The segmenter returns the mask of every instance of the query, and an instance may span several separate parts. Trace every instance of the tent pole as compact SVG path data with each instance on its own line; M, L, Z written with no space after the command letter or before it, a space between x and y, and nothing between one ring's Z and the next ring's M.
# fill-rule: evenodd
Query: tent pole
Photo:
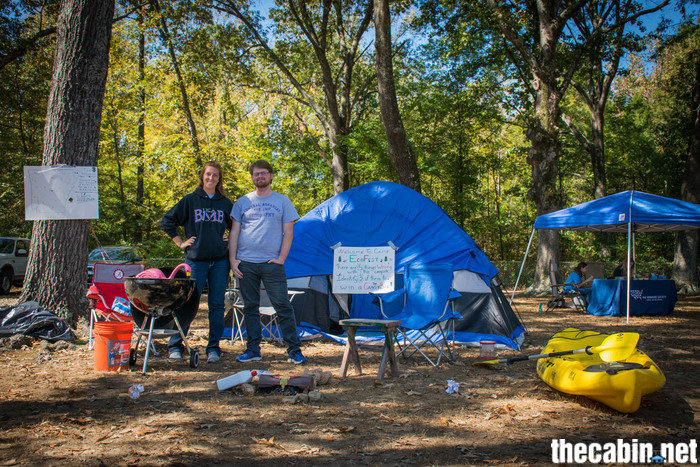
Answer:
M629 324L630 310L630 300L631 278L631 255L631 223L628 223L627 261L627 288L626 292L627 296L626 304L626 308L627 324Z
M627 231L628 235L627 250L627 288L626 292L627 296L626 305L626 321L629 325L630 309L630 302L631 280L631 260L630 262L631 256L632 224L632 217L633 195L630 198L630 205L628 219L628 227Z
M521 266L514 286L509 304L512 306L515 294L524 266L534 235L535 230L534 225L531 234Z

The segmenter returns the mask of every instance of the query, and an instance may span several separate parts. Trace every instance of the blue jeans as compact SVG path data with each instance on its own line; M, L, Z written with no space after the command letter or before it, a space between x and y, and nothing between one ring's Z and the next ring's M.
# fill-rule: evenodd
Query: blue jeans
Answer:
M260 300L260 287L263 283L271 303L277 314L277 319L288 353L300 350L301 343L297 333L295 314L288 295L286 273L283 265L275 263L253 263L241 261L239 268L243 276L239 281L241 296L244 303L244 315L247 339L246 349L250 351L260 352L261 328L259 308Z
M208 354L213 349L219 356L221 352L219 345L224 328L224 298L229 279L230 264L228 257L217 260L207 261L194 261L186 260L192 271L192 276L195 280L199 291L203 291L208 281L208 311L209 329L208 344L206 350ZM180 335L175 335L170 340L169 345L171 349L178 348L182 351L184 347ZM190 325L183 327L183 331L186 335Z

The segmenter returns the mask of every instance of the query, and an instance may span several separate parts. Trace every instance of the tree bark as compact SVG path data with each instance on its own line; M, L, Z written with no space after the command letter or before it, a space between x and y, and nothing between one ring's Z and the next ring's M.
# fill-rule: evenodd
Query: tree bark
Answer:
M78 166L96 166L97 161L101 116L107 73L112 20L115 6L113 0L64 0L61 5L57 26L57 40L53 74L44 133L43 165L48 166L64 164ZM19 302L34 300L67 320L71 325L75 325L80 316L87 316L87 302L86 297L88 237L90 220L42 220L34 221L28 266L23 289Z
M557 50L558 34L549 18L556 18L556 11L548 11L545 6L538 2L540 19L539 32L540 54L537 61L538 65L532 71L534 77L535 99L534 115L527 128L526 135L531 144L526 161L532 166L533 187L531 193L539 216L561 209L561 198L557 190L558 168L558 161L561 155L561 145L558 124L560 116L560 104L562 93L557 84ZM538 255L534 279L529 291L536 293L542 293L550 290L549 277L550 260L559 263L560 240L558 231L547 230L538 232Z
M396 94L392 60L391 33L391 24L388 0L374 0L374 14L376 37L375 45L376 51L376 65L378 88L378 99L383 123L387 139L388 156L396 173L400 184L410 187L416 191L421 193L420 177L415 156L407 137L400 113Z
M693 112L690 117L692 132L689 142L688 155L681 191L681 199L690 203L700 204L700 150L700 58L695 56L695 81L693 89L691 108ZM677 232L672 277L681 290L687 293L698 293L700 289L698 282L698 230Z
M559 106L552 107L552 102L540 109L540 111L549 115L542 115L540 120L532 122L525 134L531 143L527 160L532 167L533 187L529 194L535 203L538 216L542 215L561 209L561 203L556 184L558 172L557 162L561 152L561 148L556 127L544 128L540 125L544 122L553 122ZM534 279L529 291L533 293L542 293L550 290L549 277L549 270L550 260L559 263L559 232L555 230L538 230L538 253Z

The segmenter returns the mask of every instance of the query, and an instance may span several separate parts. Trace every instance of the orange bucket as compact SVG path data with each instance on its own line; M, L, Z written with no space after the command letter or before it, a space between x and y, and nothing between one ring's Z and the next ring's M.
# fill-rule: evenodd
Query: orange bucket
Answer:
M121 367L128 366L133 326L131 322L102 321L94 324L94 369L98 371L116 371Z

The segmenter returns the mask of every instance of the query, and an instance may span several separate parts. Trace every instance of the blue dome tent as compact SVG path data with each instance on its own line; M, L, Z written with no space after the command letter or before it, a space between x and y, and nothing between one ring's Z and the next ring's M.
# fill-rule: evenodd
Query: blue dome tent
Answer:
M350 189L331 198L310 211L295 224L293 242L285 266L291 289L300 288L306 292L295 297L293 302L299 323L308 323L326 333L342 318L381 318L379 308L373 303L370 295L333 294L331 284L333 269L333 246L355 247L395 246L395 270L397 287L401 286L404 266L410 263L448 263L454 266L454 286L463 296L455 302L463 318L456 323L455 341L465 343L477 343L481 340L492 340L514 349L519 349L525 330L493 279L498 271L474 241L434 201L407 187L389 182L372 182Z

